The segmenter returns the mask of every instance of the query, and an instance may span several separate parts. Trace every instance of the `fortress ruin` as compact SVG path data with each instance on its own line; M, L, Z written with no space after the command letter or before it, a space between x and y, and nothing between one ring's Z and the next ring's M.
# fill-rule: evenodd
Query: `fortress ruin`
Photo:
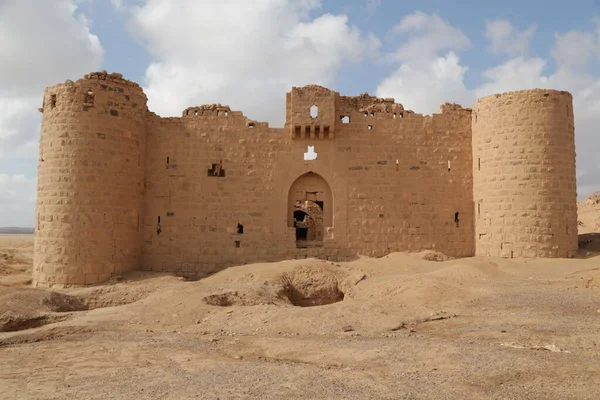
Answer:
M455 257L573 257L578 247L574 129L572 97L568 92L536 89L493 95L480 99L472 109L445 102L437 115L426 116L409 111L392 99L381 99L364 94L352 98L319 86L294 87L286 96L286 120L284 128L271 128L221 104L186 108L180 118L162 118L146 109L147 98L138 84L103 71L47 88L43 99L36 217L33 285L43 287L97 284L129 270L167 271L196 279L232 265L310 257L341 261L358 255L379 256L398 251L435 250Z

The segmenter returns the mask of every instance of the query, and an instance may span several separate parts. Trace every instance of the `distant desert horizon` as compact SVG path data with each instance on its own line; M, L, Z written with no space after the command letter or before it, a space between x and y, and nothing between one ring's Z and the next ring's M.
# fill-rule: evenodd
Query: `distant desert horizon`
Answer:
M32 227L0 227L0 234L6 234L10 235L19 234L33 234L34 232L34 228Z

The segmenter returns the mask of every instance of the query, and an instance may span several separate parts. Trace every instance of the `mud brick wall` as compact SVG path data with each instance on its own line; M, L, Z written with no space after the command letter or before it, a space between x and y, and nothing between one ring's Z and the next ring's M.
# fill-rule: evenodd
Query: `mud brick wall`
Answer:
M576 178L572 98L569 93L550 90L532 90L513 92L481 98L474 108L473 129L473 155L474 197L476 212L476 254L483 256L520 257L572 257L578 248L577 231Z
M147 112L145 96L137 84L124 80L117 74L92 74L81 80L50 87L45 91L42 110L43 114L39 155L38 181L33 282L37 286L61 286L91 284L106 281L112 276L138 267L141 261L140 220L143 213L143 183L146 134L145 124Z

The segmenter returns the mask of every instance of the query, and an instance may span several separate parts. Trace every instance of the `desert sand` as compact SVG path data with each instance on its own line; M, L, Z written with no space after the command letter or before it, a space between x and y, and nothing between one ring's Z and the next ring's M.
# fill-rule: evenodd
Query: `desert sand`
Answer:
M450 259L432 252L393 254L377 259L362 258L343 264L312 259L248 265L230 268L195 282L164 274L132 273L105 285L50 291L30 288L33 236L0 236L0 399L536 399L600 399L600 204L591 197L580 205L580 251L576 259L492 259L476 258Z

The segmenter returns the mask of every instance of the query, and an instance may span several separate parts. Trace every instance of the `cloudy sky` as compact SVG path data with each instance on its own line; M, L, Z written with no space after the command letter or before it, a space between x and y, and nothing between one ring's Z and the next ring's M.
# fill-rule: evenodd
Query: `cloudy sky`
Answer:
M574 94L577 144L578 192L580 199L600 188L600 136L596 135L600 120L600 1L506 0L501 2L426 0L417 1L385 0L0 0L0 226L33 226L40 116L36 109L41 106L43 87L70 79L75 80L88 72L105 69L141 83L149 98L149 108L163 116L177 116L188 106L219 102L243 111L247 116L279 126L283 124L286 92L294 85L321 84L349 96L367 91L381 97L393 97L407 108L420 113L434 113L445 100L472 107L477 97L499 92L537 87L567 90Z

